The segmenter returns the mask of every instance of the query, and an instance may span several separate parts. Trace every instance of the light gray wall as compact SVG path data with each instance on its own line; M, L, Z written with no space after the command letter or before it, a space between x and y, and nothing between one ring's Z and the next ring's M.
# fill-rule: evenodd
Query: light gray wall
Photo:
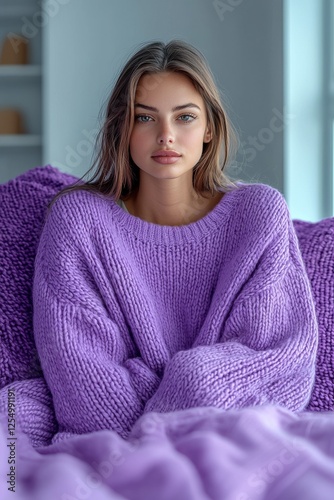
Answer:
M98 115L112 88L112 82L129 55L135 51L139 43L154 40L168 41L173 38L179 38L191 43L204 53L215 75L231 118L240 135L241 151L237 158L242 167L236 170L235 176L270 184L283 191L283 129L280 117L283 110L282 2L263 0L226 0L222 2L203 0L172 0L165 2L154 0L97 0L56 0L60 9L52 15L44 29L44 62L45 66L44 89L44 120L45 146L44 163L50 163L78 177L82 176L90 167L93 155L93 141L99 126Z

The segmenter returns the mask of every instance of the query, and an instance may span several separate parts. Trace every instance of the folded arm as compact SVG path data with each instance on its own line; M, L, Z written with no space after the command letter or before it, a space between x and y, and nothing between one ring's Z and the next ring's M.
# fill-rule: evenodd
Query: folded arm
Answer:
M117 358L117 350L108 349L118 335L117 325L108 317L97 317L93 312L68 303L62 303L50 292L42 297L35 288L34 333L44 375L53 397L55 412L61 431L67 433L83 433L106 428L114 430L125 438L135 421L142 413L146 402L156 389L159 382L157 375L147 367L140 357L129 359L122 363ZM102 338L110 340L104 346Z
M125 438L136 420L143 412L144 405L153 394L161 379L147 366L141 356L134 357L137 351L127 330L118 326L113 307L116 300L113 296L112 283L105 283L110 301L107 308L103 295L106 289L100 290L95 280L95 273L104 276L99 259L91 255L94 236L87 233L84 227L79 236L75 234L72 218L65 212L61 197L51 211L44 228L36 255L33 289L33 318L35 342L44 376L52 396L60 433L65 436L70 433L85 433L101 429L112 429ZM91 215L87 211L86 220Z
M310 285L301 258L290 220L288 230L290 235L285 244L284 234L271 244L260 260L254 273L236 298L226 321L222 328L219 342L213 345L199 345L188 350L178 352L167 365L159 388L145 406L145 412L153 411L164 412L198 406L214 406L226 409L267 403L278 404L297 411L304 408L309 400L314 382L318 327Z

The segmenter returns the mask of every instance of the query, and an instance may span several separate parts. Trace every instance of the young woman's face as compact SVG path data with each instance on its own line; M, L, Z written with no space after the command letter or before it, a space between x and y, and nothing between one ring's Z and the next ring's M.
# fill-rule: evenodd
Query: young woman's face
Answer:
M135 99L135 118L130 140L130 153L133 161L144 173L159 178L171 178L180 176L192 169L200 159L203 151L203 143L211 141L211 135L207 128L207 121L205 105L201 96L197 91L189 78L181 73L164 72L159 74L142 76L138 84ZM180 156L173 159L161 159L154 157L161 150L175 150Z

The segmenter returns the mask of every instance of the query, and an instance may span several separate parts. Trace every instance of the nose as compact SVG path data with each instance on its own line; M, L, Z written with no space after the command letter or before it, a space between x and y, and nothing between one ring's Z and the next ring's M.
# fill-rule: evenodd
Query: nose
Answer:
M171 126L167 123L163 123L160 128L158 132L157 140L158 144L169 144L173 143L175 139L174 137L174 133Z

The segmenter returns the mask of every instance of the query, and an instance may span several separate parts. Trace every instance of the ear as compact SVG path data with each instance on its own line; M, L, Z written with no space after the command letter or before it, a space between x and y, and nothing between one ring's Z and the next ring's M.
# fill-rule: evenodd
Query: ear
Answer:
M210 142L212 139L212 135L211 131L209 127L208 126L206 132L204 136L203 142L206 143Z

